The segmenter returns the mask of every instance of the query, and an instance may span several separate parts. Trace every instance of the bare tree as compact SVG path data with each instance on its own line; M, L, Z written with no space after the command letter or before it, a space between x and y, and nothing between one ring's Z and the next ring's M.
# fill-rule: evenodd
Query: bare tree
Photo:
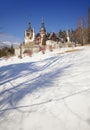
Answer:
M79 18L76 30L75 29L75 33L76 41L83 46L85 43L86 45L87 37L87 30L85 26L85 23L82 17L79 17Z
M88 42L90 45L90 8L89 6L88 13L88 30L87 28L88 32Z

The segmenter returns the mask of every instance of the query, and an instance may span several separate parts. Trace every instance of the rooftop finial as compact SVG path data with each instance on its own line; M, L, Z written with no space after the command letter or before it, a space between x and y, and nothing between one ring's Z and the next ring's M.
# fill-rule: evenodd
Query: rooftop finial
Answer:
M44 23L44 19L42 15L42 23Z
M28 25L28 29L31 29L31 23L29 21Z

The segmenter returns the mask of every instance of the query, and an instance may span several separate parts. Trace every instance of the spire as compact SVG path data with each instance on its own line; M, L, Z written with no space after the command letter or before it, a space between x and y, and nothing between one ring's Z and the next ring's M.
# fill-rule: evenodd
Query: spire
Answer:
M46 32L45 26L44 23L44 18L42 17L41 27L41 31L42 29Z
M29 21L28 26L28 30L32 29L31 28L31 23Z
M40 26L44 28L44 20L42 16L42 24L41 22L42 25Z

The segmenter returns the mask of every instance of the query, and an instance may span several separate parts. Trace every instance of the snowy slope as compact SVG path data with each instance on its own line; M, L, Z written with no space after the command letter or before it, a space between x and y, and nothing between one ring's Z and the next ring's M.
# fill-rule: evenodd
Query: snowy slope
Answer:
M90 130L90 46L86 46L75 52L63 53L61 52L65 52L65 49L59 49L52 52L47 52L44 55L40 53L35 54L31 57L24 57L23 59L19 59L16 57L7 60L2 58L0 61L0 130ZM66 48L66 50L68 49L70 48Z

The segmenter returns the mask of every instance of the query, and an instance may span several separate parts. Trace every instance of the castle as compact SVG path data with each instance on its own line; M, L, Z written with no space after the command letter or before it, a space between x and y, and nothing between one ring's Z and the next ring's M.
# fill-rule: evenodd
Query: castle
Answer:
M29 21L28 26L28 27L25 31L24 39L24 43L25 45L29 44L29 45L33 44L37 44L42 45L42 42L43 40L46 36L46 31L44 23L44 22L43 18L42 21L39 35L35 35L35 33L34 28L31 27L31 23Z
M40 48L43 47L43 39L47 38L46 37L46 31L44 23L44 20L42 19L40 30L40 31L36 36L35 33L34 28L31 27L31 23L29 21L27 29L25 31L24 36L24 40L23 44L20 44L20 47L15 48L15 54L21 57L22 55L26 55L27 54L31 55L32 52L36 52L40 51Z
M31 23L29 21L27 29L25 31L24 36L24 40L23 44L20 44L20 47L15 49L15 54L22 57L22 55L27 55L27 54L31 56L33 52L39 52L40 50L44 50L43 51L47 48L52 50L52 48L55 48L66 47L69 45L66 43L70 43L71 45L68 32L67 33L67 41L69 42L65 43L62 43L55 34L56 33L51 32L53 33L49 33L51 34L47 37L46 29L45 27L43 17L42 20L40 30L38 34L36 35L34 30L35 29L31 27Z

